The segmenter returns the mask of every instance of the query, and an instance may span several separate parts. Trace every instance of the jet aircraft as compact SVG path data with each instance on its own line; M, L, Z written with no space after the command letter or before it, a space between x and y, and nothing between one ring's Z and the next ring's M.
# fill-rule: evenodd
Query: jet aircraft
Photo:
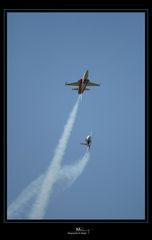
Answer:
M78 87L71 89L73 90L77 90L78 92L78 94L82 94L85 90L90 90L90 89L86 87L91 86L89 87L94 86L100 86L100 84L95 83L91 82L88 78L89 73L88 69L83 75L83 77L79 80L76 82L69 83L65 83L65 85L73 86L77 86Z
M89 135L85 138L85 142L84 143L80 143L80 144L85 145L90 149L91 144L92 142L92 140L91 137L92 139L91 135Z

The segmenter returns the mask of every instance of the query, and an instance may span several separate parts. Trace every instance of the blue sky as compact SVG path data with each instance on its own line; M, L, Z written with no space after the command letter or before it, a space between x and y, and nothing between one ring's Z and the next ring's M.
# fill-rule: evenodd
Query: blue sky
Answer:
M23 12L19 13L11 12L7 14L7 119L7 182L8 206L28 184L46 170L53 156L54 151L70 112L77 98L77 91L71 91L71 87L65 86L65 82L71 82L79 80L87 69L89 70L89 80L99 83L103 82L101 87L92 87L90 91L85 92L79 108L75 125L62 164L70 164L75 162L83 156L85 149L80 144L92 128L93 136L91 150L91 158L83 173L72 186L65 191L57 193L50 201L45 218L50 219L143 219L145 215L145 128L145 30L144 13L115 12L89 13L65 13L41 12L33 13Z

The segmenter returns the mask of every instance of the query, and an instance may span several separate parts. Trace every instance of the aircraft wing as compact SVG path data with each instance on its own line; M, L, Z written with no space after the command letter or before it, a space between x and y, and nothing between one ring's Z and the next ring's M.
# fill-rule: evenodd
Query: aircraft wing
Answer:
M89 81L87 85L88 86L100 86L100 84L97 84Z
M78 80L77 82L67 83L64 84L66 85L75 86L79 86Z

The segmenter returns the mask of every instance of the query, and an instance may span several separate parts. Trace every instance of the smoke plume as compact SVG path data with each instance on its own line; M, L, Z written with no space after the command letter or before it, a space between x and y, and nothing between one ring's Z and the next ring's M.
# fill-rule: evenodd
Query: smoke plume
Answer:
M45 176L41 187L37 197L36 201L32 210L29 215L29 219L43 219L47 205L48 205L49 198L53 190L54 183L56 182L60 168L61 162L63 158L68 142L71 133L74 125L78 109L79 103L79 97L73 108L70 114L58 144L55 151L54 156L52 160Z
M7 214L7 219L22 219L26 218L31 219L42 219L44 216L46 207L47 207L50 196L52 193L54 188L58 190L58 186L62 185L62 190L64 190L72 185L77 178L81 175L90 157L88 149L82 158L82 159L74 164L61 167L61 162L65 152L71 132L74 125L75 119L77 114L79 103L79 99L78 99L71 112L68 119L61 137L55 151L54 156L46 172L47 173L42 174L36 179L29 184L20 194L14 202L8 207ZM30 209L33 205L32 210ZM30 212L30 214L26 213Z
M65 182L66 180L66 185L64 182L64 188L70 187L82 173L84 170L84 169L90 158L90 154L89 150L87 150L83 157L76 163L72 165L63 166L60 170L58 177L61 180Z
M27 208L27 202L28 204L30 200L34 198L40 189L40 185L41 185L44 178L44 173L37 178L37 179L33 181L23 190L12 204L10 204L7 210L7 218L10 219L17 219L23 217L21 216L25 214L25 208Z

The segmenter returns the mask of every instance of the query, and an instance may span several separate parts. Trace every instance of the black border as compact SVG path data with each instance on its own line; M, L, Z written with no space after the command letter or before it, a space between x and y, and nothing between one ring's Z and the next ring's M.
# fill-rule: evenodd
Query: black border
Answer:
M104 3L102 6L100 2L93 6L87 3L87 6L79 3L66 3L62 1L55 1L51 2L51 6L53 3L53 8L48 6L48 2L43 2L43 9L37 0L36 8L30 8L32 1L17 1L13 0L9 6L3 8L3 46L3 60L5 65L3 77L3 85L4 115L3 121L4 125L3 130L4 158L3 156L4 162L3 171L4 175L3 179L5 188L3 192L4 194L3 203L4 205L2 222L8 224L21 223L32 223L33 226L35 222L39 224L41 223L46 224L51 223L51 231L57 233L56 224L63 232L67 237L67 232L74 231L76 227L82 227L92 229L92 234L101 233L101 224L104 226L108 223L108 226L113 223L117 224L118 223L126 224L133 223L148 223L151 221L150 212L149 214L150 203L149 199L150 197L149 190L150 192L149 182L150 174L149 151L149 143L148 139L149 135L148 131L149 127L149 113L148 109L149 93L149 48L149 20L150 10L142 3L138 1L138 5L128 4L126 7L126 4L112 3L109 9L109 4ZM7 201L7 190L5 184L7 184L7 80L7 45L7 15L6 17L7 12L18 12L16 11L23 12L82 12L141 12L145 12L145 161L145 220L137 220L139 219L131 220L93 220L77 220L40 220L7 220L6 215L7 209L6 199ZM6 5L9 3L5 0ZM66 229L68 223L68 230ZM35 0L34 3L35 6Z
M36 10L45 9L105 9L109 10L111 9L113 10L118 9L116 10L123 9L127 10L138 9L145 9L149 8L150 5L148 0L142 1L144 0L137 0L131 1L133 0L124 1L118 0L112 1L114 0L100 1L101 0L88 1L84 0L80 1L72 0L74 1L68 0L50 0L52 1L44 0L37 0L35 3L35 0L21 0L23 1L17 0L3 0L5 1L1 4L3 5L3 9L30 9L38 9Z

